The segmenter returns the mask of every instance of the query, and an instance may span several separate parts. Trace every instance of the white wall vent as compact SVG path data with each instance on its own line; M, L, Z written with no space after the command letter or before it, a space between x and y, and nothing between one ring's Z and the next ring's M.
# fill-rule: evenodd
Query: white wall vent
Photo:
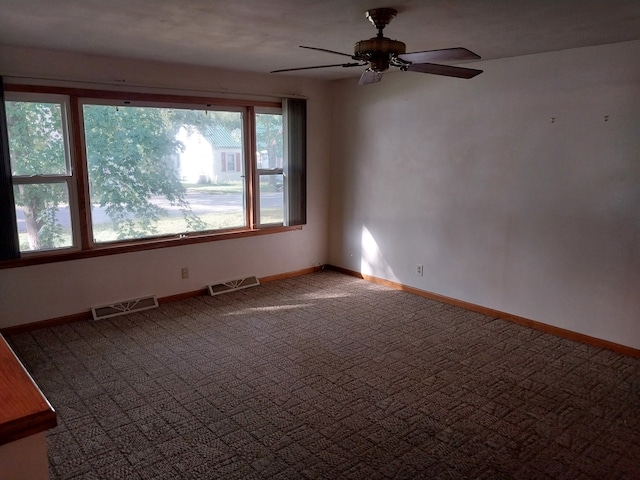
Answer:
M210 295L213 296L228 292L242 289L260 285L259 279L255 276L251 276L245 278L234 280L229 281L221 283L210 285L208 287Z
M156 296L149 296L115 303L98 307L92 307L92 312L94 320L102 319L144 310L155 308L159 306Z

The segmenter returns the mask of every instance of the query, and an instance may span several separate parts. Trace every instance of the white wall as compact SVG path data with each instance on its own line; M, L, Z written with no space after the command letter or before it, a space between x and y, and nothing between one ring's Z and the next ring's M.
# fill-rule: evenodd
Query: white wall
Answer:
M233 97L241 94L251 97L278 97L288 95L301 95L308 98L308 224L300 231L208 243L19 268L0 269L0 328L39 321L87 311L90 307L150 294L163 297L204 288L207 284L237 278L248 273L261 277L294 271L326 263L328 256L326 234L328 226L328 143L330 114L328 85L322 82L274 76L220 71L183 65L173 65L0 47L0 74L5 75L5 82L26 81L21 77L42 77L82 81L89 87L100 88L102 82L114 82L125 85L122 89L127 90L147 85L154 87L153 92L199 94L213 91L216 96L228 94ZM180 274L182 267L189 267L189 278L183 281ZM47 79L41 83L53 83Z
M335 265L640 349L640 76L640 41L469 64L486 71L470 81L411 73L387 73L381 83L358 88L354 79L336 82L334 89L330 262ZM424 277L415 276L416 264L424 264Z

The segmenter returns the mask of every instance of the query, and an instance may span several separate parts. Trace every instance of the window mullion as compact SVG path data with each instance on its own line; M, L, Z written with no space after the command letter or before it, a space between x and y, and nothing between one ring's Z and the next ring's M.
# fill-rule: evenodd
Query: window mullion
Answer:
M245 135L245 176L247 196L247 200L248 224L251 229L257 228L259 221L258 214L259 210L257 189L259 184L259 180L257 171L255 119L255 109L252 105L247 108Z
M31 185L36 184L59 183L64 183L72 177L68 175L32 175L28 176L13 176L13 185Z
M91 218L91 211L89 198L87 165L82 112L82 106L77 96L70 96L70 110L68 115L69 121L69 141L71 145L70 153L72 170L74 174L75 184L74 192L76 208L72 218L78 225L77 229L80 234L80 246L82 250L90 249L93 245L93 238Z

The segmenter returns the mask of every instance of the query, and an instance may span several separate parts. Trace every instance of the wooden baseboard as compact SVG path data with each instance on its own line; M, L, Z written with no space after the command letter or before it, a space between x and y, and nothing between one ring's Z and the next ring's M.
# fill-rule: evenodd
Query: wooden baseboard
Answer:
M80 321L89 320L93 319L91 311L86 311L50 319L3 328L0 329L0 334L5 335L19 334L43 328L54 327L60 325ZM322 270L325 266L316 266L295 271L282 273L270 276L259 278L260 282L263 283L290 278L311 273ZM158 303L163 304L209 294L207 288L187 292L158 298Z
M312 273L320 271L326 267L323 265L321 266L311 267L295 271L259 278L260 283L265 283L273 281L285 279Z
M312 273L323 270L328 269L359 278L394 289L403 291L486 315L515 323L524 326L582 343L611 350L629 356L640 358L640 350L630 347L540 322L497 310L419 289L388 280L332 265L322 265L260 278L260 283L266 283ZM38 329L52 327L73 322L92 319L91 311L78 313L41 321L8 327L0 329L0 334L9 335L22 333ZM208 294L206 289L197 290L159 298L158 302L162 304Z
M91 311L88 311L59 317L35 322L7 327L0 329L0 334L5 335L19 334L43 328L53 327L74 322L88 320L92 319L92 315Z
M327 265L326 268L394 289L403 291L486 315L515 323L524 326L582 343L614 351L618 353L634 357L640 358L640 350L630 347L565 329L497 310L419 289L373 276L367 275L337 266Z
M208 293L208 289L204 288L193 291L188 292L184 292L179 294L158 298L158 303L163 304L195 297L207 295Z

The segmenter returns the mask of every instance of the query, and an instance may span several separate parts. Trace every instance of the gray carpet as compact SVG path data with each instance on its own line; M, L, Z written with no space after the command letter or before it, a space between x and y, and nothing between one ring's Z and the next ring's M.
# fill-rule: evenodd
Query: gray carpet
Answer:
M8 339L57 410L60 425L47 434L52 479L443 479L640 479L640 360L584 345L333 272L320 272L215 297L199 297L163 305L158 309L97 321L78 322L12 336Z

